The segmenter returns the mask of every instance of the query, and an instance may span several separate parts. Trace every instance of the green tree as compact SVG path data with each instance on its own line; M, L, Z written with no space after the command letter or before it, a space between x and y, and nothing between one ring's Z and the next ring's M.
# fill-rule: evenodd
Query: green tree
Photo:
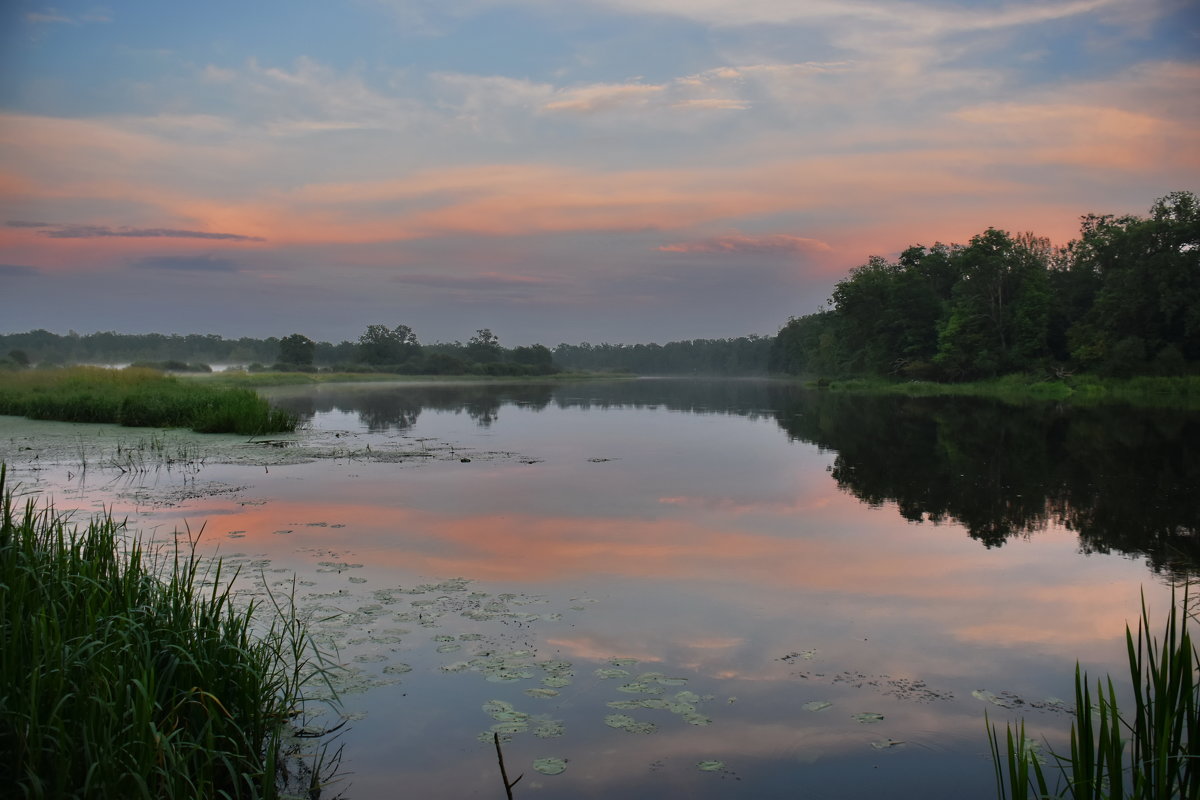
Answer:
M790 319L774 338L771 344L767 364L769 372L799 375L828 375L837 373L839 366L837 339L834 329L837 321L835 311L826 309L811 315Z
M1200 203L1191 192L1176 192L1157 200L1151 210L1151 217L1096 215L1084 217L1081 240L1073 246L1074 268L1091 273L1099 284L1092 307L1071 328L1068 335L1072 356L1083 366L1117 372L1138 371L1134 360L1153 360L1166 348L1175 347L1188 362L1200 361Z
M838 283L830 300L837 313L839 340L846 360L844 367L853 372L887 372L898 355L900 333L895 323L897 315L892 313L901 267L877 256L872 256L866 264L853 269L848 278Z
M279 341L279 361L287 365L304 366L312 366L316 349L316 343L302 334L295 333L284 338Z
M466 349L468 357L478 363L484 364L500 362L502 355L502 350L497 336L486 328L476 330L476 335L469 340Z
M551 351L543 345L537 344L527 347L517 347L512 349L511 356L513 362L529 367L536 371L548 374L554 371L553 355Z
M359 359L366 363L374 365L399 365L421 357L421 347L414 332L407 325L398 325L390 330L384 325L369 325L358 341Z
M1048 273L1050 246L1048 241L1027 233L1015 239L1006 232L991 228L976 237L954 257L961 277L953 288L949 313L939 330L938 351L935 362L948 376L956 379L988 376L1029 367L1035 360L1048 354L1047 340L1050 300Z

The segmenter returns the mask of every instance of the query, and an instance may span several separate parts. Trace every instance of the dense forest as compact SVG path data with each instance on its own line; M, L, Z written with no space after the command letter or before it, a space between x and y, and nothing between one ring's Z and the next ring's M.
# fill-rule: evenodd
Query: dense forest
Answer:
M772 372L817 375L875 375L909 379L968 380L1016 372L1055 374L1078 370L1122 378L1142 374L1173 375L1196 372L1200 363L1200 206L1193 192L1175 192L1155 202L1148 217L1084 216L1080 238L1058 249L1041 237L989 229L964 245L913 245L894 262L875 256L836 285L828 309L789 321L776 337L769 357Z
M676 341L665 344L587 344L504 348L490 329L479 329L468 342L421 344L409 326L369 325L357 341L317 342L300 333L264 339L226 339L216 335L121 334L113 332L59 335L45 330L0 335L0 369L71 363L140 363L175 370L207 370L209 364L281 369L440 374L537 375L567 370L659 375L737 375L882 376L896 379L960 381L1020 372L1053 377L1077 371L1119 377L1200 373L1200 202L1192 192L1174 192L1155 202L1148 216L1085 215L1079 238L1060 248L1031 233L1015 235L991 227L965 244L912 245L894 261L874 256L836 285L826 309L788 321L777 335Z

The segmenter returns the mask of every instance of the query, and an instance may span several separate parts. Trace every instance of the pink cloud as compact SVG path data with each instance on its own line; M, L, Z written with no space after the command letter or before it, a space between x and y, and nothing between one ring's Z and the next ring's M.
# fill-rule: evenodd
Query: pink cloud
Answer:
M777 254L784 253L807 254L832 251L827 243L816 239L780 234L756 236L740 234L731 234L703 239L660 246L658 250L664 252L695 254Z
M632 107L639 107L662 95L664 87L660 85L635 84L615 85L602 84L565 91L560 99L546 103L542 108L547 111L574 112L587 113Z

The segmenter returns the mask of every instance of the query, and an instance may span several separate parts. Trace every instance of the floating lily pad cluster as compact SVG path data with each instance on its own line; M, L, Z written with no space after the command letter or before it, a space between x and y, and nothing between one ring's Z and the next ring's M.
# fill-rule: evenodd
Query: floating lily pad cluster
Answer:
M644 672L634 677L620 665L630 666L637 661L630 659L612 659L608 662L615 666L598 668L595 673L600 679L621 679L633 677L630 681L616 687L617 691L628 694L643 694L652 696L643 698L614 700L607 703L608 707L623 711L640 709L649 710L664 710L677 715L688 724L702 726L711 724L712 720L698 709L698 705L714 698L710 695L702 696L686 689L669 695L666 687L678 687L688 684L688 678L668 676L660 672ZM605 717L605 723L612 727L635 733L653 733L658 727L652 722L639 722L623 714L612 714Z
M512 735L531 731L536 737L544 739L560 736L566 731L561 721L552 719L545 715L536 715L517 710L512 704L504 700L494 699L484 703L481 709L497 722L478 735L478 740L487 744L493 743L495 735L499 735L502 742L510 741Z

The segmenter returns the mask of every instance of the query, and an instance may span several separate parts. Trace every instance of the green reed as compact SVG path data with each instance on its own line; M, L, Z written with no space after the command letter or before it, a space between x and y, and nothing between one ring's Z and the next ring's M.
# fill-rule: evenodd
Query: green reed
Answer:
M1071 798L1075 800L1159 800L1200 798L1200 656L1189 632L1189 593L1185 591L1181 610L1174 598L1161 638L1152 637L1144 598L1136 635L1126 626L1126 641L1133 708L1121 709L1111 677L1096 683L1094 696L1086 673L1075 667L1075 720L1072 726L1069 754L1051 753L1058 765L1059 781L1052 792L1041 764L1024 733L1024 722L1016 733L1009 725L1003 755L996 727L987 722L989 743L996 772L998 798Z
M188 427L200 432L226 432L251 435L293 431L297 424L296 416L274 408L250 389L210 385L178 379L149 369L131 368L116 370L93 367L71 367L58 369L32 370L0 374L0 413L39 419L74 422L113 423L138 427Z
M18 502L0 465L0 760L0 784L9 796L35 798L100 797L143 798L274 798L287 783L290 723L302 709L305 683L325 676L316 653L296 616L280 606L268 630L256 632L252 624L257 607L236 608L220 564L202 571L193 548L184 552L149 551L110 516L101 516L80 528L48 506ZM327 755L318 745L315 765ZM321 779L313 773L306 778L316 787Z

